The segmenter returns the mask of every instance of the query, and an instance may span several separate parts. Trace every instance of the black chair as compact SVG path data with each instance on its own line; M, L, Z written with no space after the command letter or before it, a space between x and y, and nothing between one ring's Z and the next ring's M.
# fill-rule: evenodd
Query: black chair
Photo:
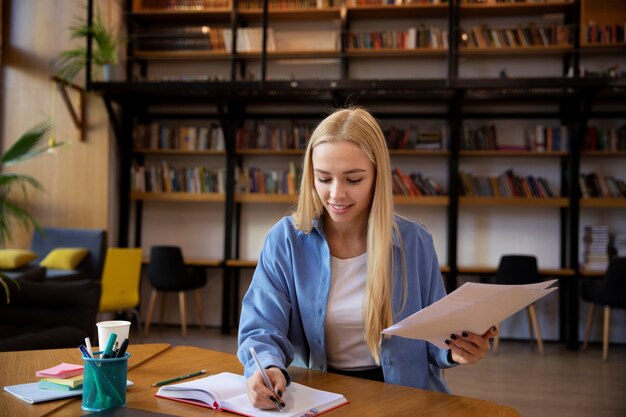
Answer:
M178 292L182 334L184 338L187 333L187 321L185 296L186 292L195 290L196 309L201 329L204 330L202 303L200 289L206 285L207 279L204 270L197 268L189 268L185 266L181 249L175 246L155 246L151 248L150 261L148 268L148 277L153 289L151 294L144 334L148 334L156 304L157 296L161 297L161 311L159 324L162 324L163 319L165 302L164 295L168 292Z
M601 280L589 278L583 280L581 291L582 299L590 304L584 338L583 351L587 348L596 304L597 305L604 305L603 334L603 353L602 357L604 361L608 361L608 353L610 321L611 308L615 308L626 309L626 257L618 257L611 260L605 275Z
M535 256L523 255L503 255L500 260L497 270L495 279L495 283L506 285L520 285L540 282L542 280L538 271L537 260ZM534 333L537 340L537 345L539 353L543 355L544 351L540 328L534 303L527 307L529 323L530 339L532 343ZM494 340L493 350L496 354L499 346L499 335Z

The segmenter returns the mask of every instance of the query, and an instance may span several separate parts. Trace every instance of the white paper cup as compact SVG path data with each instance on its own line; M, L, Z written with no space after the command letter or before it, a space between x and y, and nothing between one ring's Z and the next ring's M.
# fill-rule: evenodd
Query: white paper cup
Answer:
M96 324L98 331L98 345L100 350L104 350L109 339L111 333L115 333L117 336L116 340L120 345L123 340L129 337L129 331L131 323L128 321L115 320L111 321L103 321Z

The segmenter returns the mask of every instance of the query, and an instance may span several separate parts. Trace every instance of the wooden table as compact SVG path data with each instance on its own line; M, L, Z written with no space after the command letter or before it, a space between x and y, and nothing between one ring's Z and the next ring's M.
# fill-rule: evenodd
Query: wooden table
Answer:
M350 403L326 414L330 417L353 416L456 416L470 417L475 416L506 417L520 416L514 409L487 401L371 381L322 372L292 367L290 370L295 380L306 385L343 394ZM240 374L244 371L235 355L218 352L195 347L181 346L171 348L161 354L130 371L128 378L136 384L127 391L127 407L154 411L166 414L189 417L227 416L231 413L215 411L206 408L155 397L157 389L149 386L157 381L203 369L207 370L209 374L227 371ZM72 417L88 414L80 408L81 403L78 399L57 409L51 415L55 417Z
M29 351L0 352L0 384L3 386L34 382L38 380L35 376L36 371L48 368L63 362L77 364L83 364L80 352L77 347L76 349L60 349ZM80 410L81 401L80 397L71 398L31 405L2 390L0 397L0 416L33 417L38 416L57 415L53 412L70 404L76 404ZM130 344L128 351L131 355L128 366L131 371L169 349L170 344ZM79 415L76 411L73 415Z

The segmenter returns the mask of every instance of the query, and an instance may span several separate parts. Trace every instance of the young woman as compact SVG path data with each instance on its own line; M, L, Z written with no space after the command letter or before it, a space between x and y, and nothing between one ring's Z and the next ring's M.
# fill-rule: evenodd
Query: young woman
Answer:
M249 395L256 408L274 408L276 399L291 380L286 367L292 365L323 370L425 389L449 392L440 369L479 361L490 348L489 339L497 335L495 327L481 335L465 332L446 341L450 349L440 349L424 341L380 335L383 329L442 298L445 292L431 235L421 224L394 215L391 170L388 151L380 126L367 110L356 108L336 111L321 122L312 134L305 153L299 199L294 213L278 222L266 237L252 281L243 302L239 331L239 358L245 368ZM253 346L275 390L266 388L250 352Z

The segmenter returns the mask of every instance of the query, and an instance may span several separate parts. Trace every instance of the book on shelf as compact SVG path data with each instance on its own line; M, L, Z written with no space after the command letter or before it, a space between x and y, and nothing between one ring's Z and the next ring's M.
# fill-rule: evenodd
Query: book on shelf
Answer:
M596 126L591 126L587 127L585 138L583 146L583 150L610 151L621 151L626 150L626 123L618 128L608 127L603 128Z
M611 24L601 24L591 20L583 28L582 41L588 44L618 44L626 42L625 34L626 32L626 22Z
M268 6L269 10L295 10L318 9L329 8L334 6L335 0L297 0L293 1L277 0L268 0ZM258 10L263 8L263 0L240 0L237 7L239 11Z
M610 230L608 225L600 224L588 225L584 227L583 238L584 247L583 256L583 263L584 269L594 271L604 271L608 267L609 259Z
M173 10L178 12L181 11L199 11L231 7L230 6L230 0L197 0L175 1L151 0L141 0L141 10L145 11L156 10Z
M226 372L202 378L177 384L162 386L155 395L162 398L166 398L218 410L223 410L242 415L257 417L283 416L291 417L322 414L349 402L343 395L313 388L294 382L287 387L282 397L285 404L281 414L274 410L262 410L254 407L247 396L245 380L244 376Z
M514 174L513 170L509 169L502 174L496 177L476 176L471 173L462 171L459 172L459 195L464 196L495 197L548 198L556 197L555 196L545 178L529 176L524 177Z
M482 49L489 48L518 48L532 46L556 46L571 45L571 32L569 27L555 23L546 24L539 26L532 22L524 26L518 24L516 27L496 28L491 28L485 24L474 26L467 30L460 28L460 46L466 48L478 48Z

